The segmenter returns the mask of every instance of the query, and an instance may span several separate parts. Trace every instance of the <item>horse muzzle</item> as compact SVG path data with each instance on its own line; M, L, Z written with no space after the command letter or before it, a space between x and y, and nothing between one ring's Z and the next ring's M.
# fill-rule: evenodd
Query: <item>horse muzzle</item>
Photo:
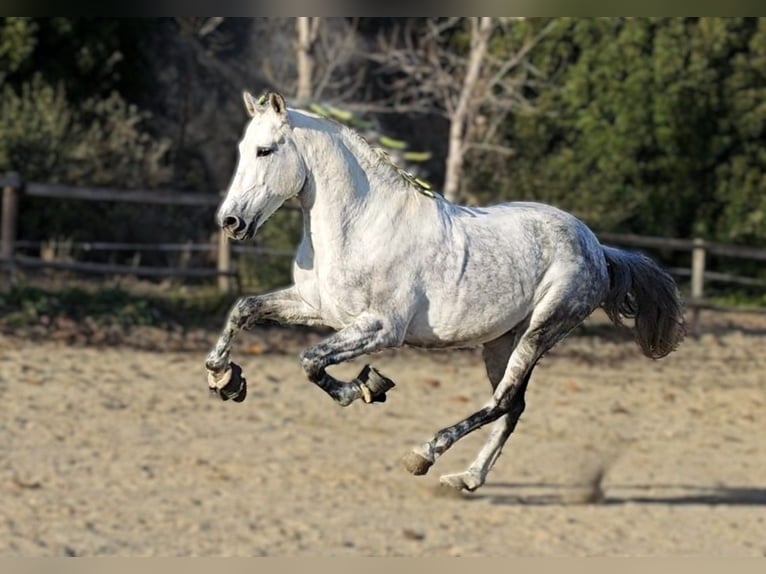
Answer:
M257 228L257 223L258 217L253 218L249 224L243 218L233 215L229 215L222 218L221 223L222 231L230 238L236 240L245 240L253 237Z

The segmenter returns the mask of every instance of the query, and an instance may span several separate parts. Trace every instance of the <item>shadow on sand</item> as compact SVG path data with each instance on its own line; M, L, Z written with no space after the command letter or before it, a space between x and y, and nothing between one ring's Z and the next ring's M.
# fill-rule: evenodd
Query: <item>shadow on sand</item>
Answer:
M509 505L570 505L583 504L606 505L638 504L675 505L723 505L746 506L766 506L766 488L754 487L705 486L660 484L656 485L610 485L604 489L600 484L513 483L487 483L476 493L464 495L466 499L487 501L492 504Z

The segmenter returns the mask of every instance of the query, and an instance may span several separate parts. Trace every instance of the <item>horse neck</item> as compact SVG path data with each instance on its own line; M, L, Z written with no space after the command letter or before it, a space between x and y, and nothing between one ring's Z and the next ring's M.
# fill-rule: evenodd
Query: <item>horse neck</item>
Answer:
M293 130L309 174L307 185L300 197L308 230L311 240L346 244L358 229L368 233L393 221L405 226L409 218L417 217L418 205L428 198L421 197L389 166L384 164L376 153L358 136L345 128L321 129L311 125Z

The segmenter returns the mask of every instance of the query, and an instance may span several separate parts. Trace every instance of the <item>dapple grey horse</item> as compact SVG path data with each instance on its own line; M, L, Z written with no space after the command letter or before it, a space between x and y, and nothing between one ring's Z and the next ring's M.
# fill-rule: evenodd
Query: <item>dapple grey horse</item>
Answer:
M306 112L287 108L284 98L275 92L256 100L246 92L243 97L250 118L239 146L239 161L229 189L217 213L222 230L235 240L248 240L287 199L297 198L303 212L303 236L294 258L293 285L278 291L240 298L231 310L225 327L206 361L209 386L224 399L242 400L247 387L240 368L229 359L235 333L264 321L330 327L336 332L299 356L307 377L343 407L360 398L367 403L384 401L393 382L368 365L354 381L339 381L326 371L329 366L387 348L408 345L429 348L481 346L493 393L486 403L464 419L441 430L404 457L404 465L412 474L423 474L455 442L476 429L494 421L489 438L467 471L441 476L442 483L471 491L482 485L525 408L524 396L534 366L543 355L600 306L617 325L625 318L632 319L637 341L646 356L657 359L673 351L683 337L683 308L673 279L645 255L602 246L586 225L572 215L542 203L514 202L482 208L458 206L431 192L348 127Z

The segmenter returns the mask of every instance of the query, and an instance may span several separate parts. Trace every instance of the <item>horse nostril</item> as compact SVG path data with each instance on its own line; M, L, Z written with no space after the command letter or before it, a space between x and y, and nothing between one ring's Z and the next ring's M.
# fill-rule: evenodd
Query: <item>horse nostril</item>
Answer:
M235 231L239 231L244 225L244 221L236 216L226 216L223 220L222 227L226 229L232 229Z

